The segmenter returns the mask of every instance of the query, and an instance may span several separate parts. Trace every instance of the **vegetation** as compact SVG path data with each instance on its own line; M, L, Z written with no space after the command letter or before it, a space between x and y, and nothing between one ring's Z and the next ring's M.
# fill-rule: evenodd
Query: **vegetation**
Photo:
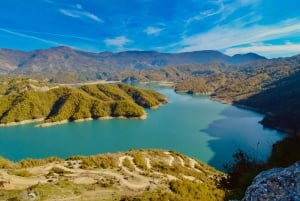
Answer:
M112 154L99 154L101 155L89 156L73 156L66 159L67 161L76 160L80 160L81 162L81 168L85 169L102 168L107 169L111 168L116 167L118 163L116 155Z
M238 104L246 105L255 108L257 108L261 111L267 114L267 115L262 122L264 126L279 128L286 130L291 133L294 134L300 131L300 126L299 122L300 116L300 104L299 100L300 94L300 89L299 85L300 81L300 71L297 71L288 76L271 83L268 85L267 89L253 95L246 99L235 102Z
M228 199L242 199L247 188L251 183L254 177L261 171L265 169L265 166L261 163L260 163L241 150L238 150L233 156L234 161L232 163L224 164L224 168L225 168L228 175L227 177L222 179L220 182L220 186L225 189L227 190L227 195Z
M180 201L189 200L206 200L219 201L223 200L225 195L224 191L217 186L217 180L225 176L222 173L200 162L193 160L196 165L202 168L200 172L198 168L188 165L192 159L173 151L153 150L134 150L124 153L104 154L93 156L74 156L62 161L54 159L34 160L33 159L25 160L16 163L13 169L2 169L3 175L18 175L18 177L13 177L2 179L0 176L0 200L57 200L61 199L72 200L132 200L136 201L157 200L157 201L164 200ZM168 168L156 168L160 163ZM146 160L150 161L151 167L147 167ZM173 161L170 165L170 157L173 157Z
M140 82L163 81L174 81L175 91L180 91L190 93L210 93L212 98L221 101L228 103L233 103L242 106L250 107L266 114L266 118L261 122L264 126L282 129L291 133L295 133L299 132L300 102L298 100L300 96L300 90L299 86L300 76L300 69L299 65L300 57L298 55L293 57L265 60L260 60L238 64L231 65L219 63L175 66L149 70L129 71L120 73L110 79L121 80L125 82Z
M228 199L242 199L247 188L252 182L255 176L259 174L261 171L273 168L280 167L287 167L299 160L300 160L300 135L292 135L278 142L273 145L272 153L267 162L258 162L255 158L251 157L246 153L239 149L233 156L233 163L225 164L225 168L229 176L221 180L220 185L224 188L228 190L227 195Z
M144 157L142 153L140 152L142 151L130 151L129 153L133 158L133 160L137 167L143 170L148 170L148 168Z
M271 167L275 167L277 166L282 167L286 167L294 163L299 160L300 160L300 136L298 135L291 135L281 141L278 142L273 145L271 156L269 157L267 165Z
M0 169L8 169L13 167L14 165L14 163L2 157L0 157Z
M23 169L19 169L15 170L17 169L13 169L8 171L9 174L18 176L23 177L30 177L33 175L28 171Z
M187 180L182 181L176 180L174 180L169 183L170 187L170 189L175 195L174 201L175 200L191 200L189 201L198 200L219 201L224 199L224 193L222 190L215 188L211 188L209 184L205 185L201 184L200 183Z
M158 106L162 103L166 102L166 98L162 95L156 92L149 90L145 90L122 84L103 85L105 84L89 85L83 86L79 88L54 85L33 80L27 79L13 79L2 81L0 88L0 123L5 124L13 122L19 122L27 120L45 119L45 122L57 122L65 120L72 121L82 119L94 118L94 119L111 116L116 117L142 117L145 113L143 107L150 108Z
M30 159L24 159L20 161L16 164L18 166L16 167L23 168L27 168L41 166L45 165L49 163L56 162L58 162L63 161L59 158L55 157L48 157L50 158L40 159L34 159L28 158Z

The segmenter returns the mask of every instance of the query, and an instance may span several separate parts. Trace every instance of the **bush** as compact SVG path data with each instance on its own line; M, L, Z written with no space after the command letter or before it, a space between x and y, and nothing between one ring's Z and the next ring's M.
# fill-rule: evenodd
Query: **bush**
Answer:
M0 169L8 169L13 167L14 165L14 163L2 157L0 157Z
M239 149L233 156L234 161L231 163L225 164L224 167L228 174L228 176L220 181L220 186L225 189L229 190L229 192L227 196L231 199L241 199L244 195L245 192L247 188L252 182L253 178L263 170L265 169L265 164L259 163L245 152Z

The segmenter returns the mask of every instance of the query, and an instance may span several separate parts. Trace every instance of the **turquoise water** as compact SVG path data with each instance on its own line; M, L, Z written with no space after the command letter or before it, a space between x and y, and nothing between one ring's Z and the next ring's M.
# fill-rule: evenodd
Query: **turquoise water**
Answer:
M212 101L206 96L194 96L183 94L177 94L171 89L161 87L158 91L168 96L171 102L156 110L147 110L148 116L147 120L121 120L117 119L64 124L50 127L40 128L34 127L34 124L0 128L0 155L15 161L29 157L34 158L41 158L51 156L56 156L64 158L73 155L87 155L110 152L125 151L132 149L150 148L154 148L175 150L187 155L201 160L219 169L222 169L222 165L230 160L233 153L239 148L244 150L256 157L262 160L266 158L270 152L272 144L283 137L283 134L273 130L265 129L258 123L263 117L262 115L251 111Z

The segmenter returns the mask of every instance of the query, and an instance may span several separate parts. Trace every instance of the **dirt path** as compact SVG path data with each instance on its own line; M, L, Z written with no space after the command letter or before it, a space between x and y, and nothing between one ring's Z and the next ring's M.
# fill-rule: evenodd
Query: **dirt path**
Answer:
M145 158L147 168L150 170L152 168L150 159L149 158Z
M38 187L47 189L50 185L58 186L57 195L49 196L45 201L61 201L84 200L115 200L124 195L137 195L148 190L152 191L157 188L168 187L169 181L176 180L189 180L202 183L195 174L205 174L206 178L216 175L212 169L205 169L205 166L193 159L186 160L178 154L168 151L163 151L158 154L154 154L150 152L141 152L144 158L146 168L142 169L138 167L133 156L129 153L119 154L114 156L113 160L117 160L117 164L113 167L106 169L90 167L94 169L82 169L82 161L78 160L56 162L37 167L8 170L4 169L0 169L0 191L4 190L20 190L20 192L28 192L28 188L38 184L44 184L48 183L49 185L43 185ZM65 192L61 191L59 185L64 183L59 182L65 180L70 182L71 186L67 187ZM177 172L177 169L168 167L168 172L166 173L165 169L161 169L161 165L173 167L174 166L181 166L186 170ZM73 185L81 189L80 195L73 193ZM23 177L15 175L19 172L27 172L31 174ZM108 183L109 187L104 187ZM0 194L0 200L2 198Z
M129 177L126 177L126 176L122 178L122 182L128 187L132 189L143 189L149 186L150 182L150 181L149 177L146 177L139 174L145 173L145 172L139 169L135 164L133 160L133 157L129 156L122 156L120 157L119 158L119 162L118 166L122 169L129 175L134 178L129 180ZM128 159L134 168L135 170L134 172L129 170L128 168L123 165L123 163L125 159Z
M185 164L185 163L183 159L179 156L176 157L179 159L181 166L183 166L184 168Z
M173 166L174 160L175 160L173 156L172 156L170 152L167 151L163 153L169 156L168 164L169 166Z

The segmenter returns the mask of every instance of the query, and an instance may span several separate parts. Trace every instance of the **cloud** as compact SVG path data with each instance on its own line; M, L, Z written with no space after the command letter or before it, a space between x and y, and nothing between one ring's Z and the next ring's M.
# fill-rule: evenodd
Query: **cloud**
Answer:
M10 31L16 33L21 34L25 33L32 34L45 35L58 37L63 38L67 38L83 40L84 41L96 42L99 41L91 38L78 36L74 35L60 34L48 32L43 32L28 30L14 29L10 29ZM1 31L1 27L0 29Z
M63 14L67 16L76 18L80 18L80 15L79 15L74 12L67 10L63 9L59 9L59 11Z
M204 33L194 35L190 36L186 36L176 45L183 48L179 51L191 51L209 49L217 49L222 50L232 47L236 46L247 45L251 43L255 43L262 42L269 40L280 39L286 36L292 37L293 36L298 36L300 32L300 20L292 19L293 20L283 21L273 25L255 25L248 27L242 28L238 26L234 27L230 26L231 25L218 26Z
M163 28L156 27L151 26L147 27L145 30L144 28L144 32L148 35L156 35L160 33L163 29Z
M42 38L37 37L25 34L13 31L3 28L0 28L0 31L10 34L24 38L36 40L42 42L53 45L58 46L63 45L65 44L58 43L54 41L47 40Z
M224 53L230 55L238 54L242 54L252 52L263 55L270 58L281 56L291 56L296 54L300 54L300 44L299 44L285 43L287 44L277 45L265 44L261 44L253 45L245 47L238 47L230 48L226 49Z
M216 0L214 1L209 1L210 5L212 8L202 11L197 15L193 16L189 18L185 21L187 25L188 25L195 21L203 20L206 18L214 16L218 16L218 20L217 18L213 23L216 24L220 23L226 19L236 11L244 7L249 7L253 9L261 1L259 0L236 0L232 1L220 0Z
M200 12L200 14L193 16L187 19L186 22L188 24L192 23L193 21L197 21L205 19L205 18L219 14L223 12L225 7L224 6L223 1L221 0L219 1L213 2L213 4L214 4L219 8L215 9L210 9Z
M80 4L75 4L77 5L73 6L75 8L69 9L65 9L61 8L60 7L59 12L66 16L76 18L87 18L97 22L103 23L103 20L96 15L83 9L82 5Z
M108 38L104 40L104 42L106 45L107 46L114 46L118 48L118 50L122 49L125 45L131 42L132 41L127 38L128 37L122 36L117 36L119 37L112 38Z

